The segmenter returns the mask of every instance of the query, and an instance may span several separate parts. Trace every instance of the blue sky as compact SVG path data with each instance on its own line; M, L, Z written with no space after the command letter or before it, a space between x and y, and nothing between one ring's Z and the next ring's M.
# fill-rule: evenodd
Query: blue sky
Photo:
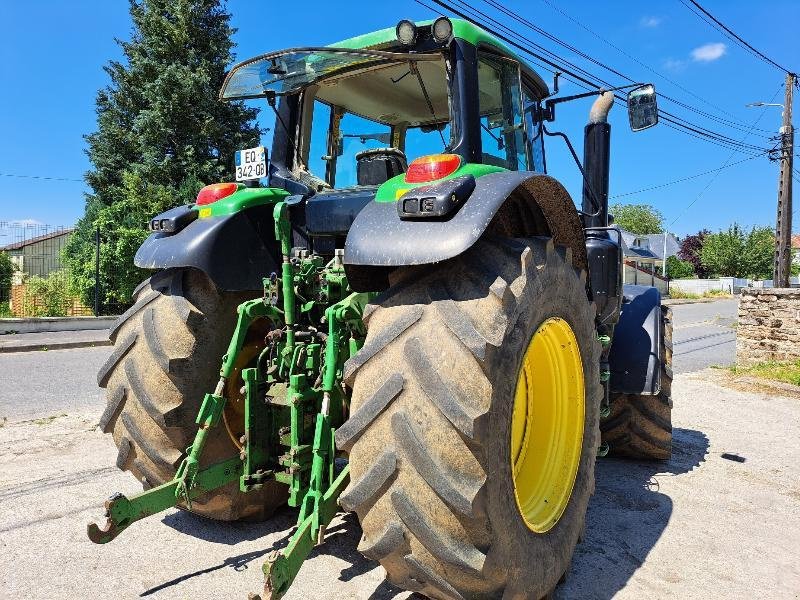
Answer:
M80 180L90 166L84 152L83 135L95 129L94 99L97 90L108 83L102 65L121 56L113 38L128 39L130 32L127 0L65 2L42 0L34 3L2 2L0 19L6 26L0 41L0 75L5 93L0 96L0 222L30 220L53 225L71 225L82 214L86 187ZM644 3L610 0L602 3L581 1L509 0L503 3L539 26L634 79L655 82L657 90L711 114L737 123L744 131L730 128L662 100L660 107L739 140L758 117L757 127L774 133L780 125L780 108L744 108L748 101L783 101L783 74L746 53L687 10L678 0ZM774 225L778 166L762 157L744 161L723 171L645 193L620 197L620 201L650 203L664 214L671 230L682 235L707 227L715 231L732 223ZM272 14L264 0L230 0L238 59L285 47L321 45L391 25L401 18L426 19L434 14L410 0L392 2L303 2L303 22L294 28L284 14ZM616 106L613 111L611 194L623 194L707 171L751 157L682 134L663 125L634 135L628 130L625 112ZM757 48L781 64L800 71L796 25L800 20L800 4L794 0L773 0L767 4L741 0L704 0L703 5ZM563 181L576 200L580 193L580 177L559 140L548 140L549 173ZM560 105L555 128L566 131L580 152L583 130L591 100ZM532 39L615 84L627 83L514 23ZM626 53L620 52L548 5L549 1ZM745 141L762 146L769 145L765 132L753 131ZM13 177L7 175L36 175L78 181L54 181ZM561 94L579 93L580 89L562 79ZM263 111L264 126L271 126L268 112ZM656 75L642 63L672 81Z

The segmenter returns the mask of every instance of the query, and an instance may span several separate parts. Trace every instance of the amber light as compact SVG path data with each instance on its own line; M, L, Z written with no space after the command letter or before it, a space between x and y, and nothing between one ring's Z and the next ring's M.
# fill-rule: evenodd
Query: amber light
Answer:
M447 176L455 172L461 165L461 159L459 155L451 154L436 154L422 157L415 159L409 166L405 176L405 183L422 183L437 180Z
M235 183L217 183L206 186L199 191L196 203L198 205L208 205L233 194L240 188L239 184Z

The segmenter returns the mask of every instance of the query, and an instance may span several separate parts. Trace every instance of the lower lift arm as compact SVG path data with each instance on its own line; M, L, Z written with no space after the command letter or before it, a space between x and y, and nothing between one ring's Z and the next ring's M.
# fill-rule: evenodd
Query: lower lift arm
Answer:
M146 517L183 503L187 508L191 508L191 502L207 492L223 486L239 477L244 469L239 456L199 470L199 462L210 428L215 426L221 418L226 401L223 395L226 382L231 375L236 358L243 345L247 331L254 320L264 317L279 321L282 315L278 309L259 299L246 302L238 307L238 322L227 352L223 359L219 382L213 394L206 394L196 421L199 427L192 445L188 450L186 457L180 465L173 480L129 498L117 493L105 502L106 521L101 527L94 523L88 524L87 531L90 540L99 544L111 541L132 523Z

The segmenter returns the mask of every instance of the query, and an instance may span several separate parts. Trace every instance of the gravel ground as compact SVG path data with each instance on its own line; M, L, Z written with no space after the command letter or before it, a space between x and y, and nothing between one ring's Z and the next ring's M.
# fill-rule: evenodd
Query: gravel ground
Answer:
M586 539L579 547L566 582L556 591L559 599L645 598L799 598L800 576L800 399L723 387L719 371L677 376L674 387L676 451L668 464L651 464L610 460L599 461L597 489L590 506ZM295 520L290 510L263 524L220 524L174 510L132 525L120 538L105 546L94 546L85 537L85 523L101 517L100 501L114 491L136 493L138 483L114 468L115 451L112 441L94 428L101 410L76 410L65 417L10 421L0 428L0 597L9 599L98 598L242 598L261 587L260 566L268 552L285 544ZM363 559L355 549L361 532L352 514L333 522L325 545L315 549L286 600L333 598L359 600L404 599L410 596L385 583L380 565Z

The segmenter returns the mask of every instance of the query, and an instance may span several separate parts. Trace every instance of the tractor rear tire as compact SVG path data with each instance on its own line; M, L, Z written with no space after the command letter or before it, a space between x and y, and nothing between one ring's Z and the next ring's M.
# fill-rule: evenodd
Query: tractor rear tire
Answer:
M205 393L212 391L219 378L220 362L235 326L237 305L253 295L220 292L202 272L191 269L170 269L156 273L140 285L133 294L135 302L112 327L110 337L114 345L113 352L97 374L98 386L106 388L107 406L98 424L104 433L111 433L118 448L117 466L132 473L147 490L172 479L197 430L195 420ZM287 492L284 485L273 482L261 490L244 494L239 492L237 480L203 496L192 504L191 512L218 520L258 520L267 518L286 500ZM201 458L201 467L236 456L239 452L221 424L212 430Z
M661 385L658 395L615 394L611 396L610 403L611 412L608 418L601 421L602 441L609 445L611 456L650 460L667 460L671 457L672 437L671 411L672 407L671 389L672 385L672 311L668 306L661 307L663 337L660 342L661 362Z
M599 348L594 327L594 307L586 299L585 274L572 267L570 250L554 246L550 238L492 239L481 240L465 254L426 271L412 267L365 311L368 333L363 349L345 365L345 381L353 387L351 416L336 433L337 446L349 452L351 483L339 499L343 508L357 512L364 533L358 549L369 558L381 562L392 584L439 600L540 599L551 593L567 570L584 525L587 504L594 489L594 466L598 443L599 404L603 394L599 379ZM511 460L512 415L515 411L515 390L529 343L547 320L565 320L574 333L573 357L584 373L568 372L579 388L576 405L583 401L583 422L576 426L572 489L568 483L563 512L546 531L537 534L526 522L517 503Z

